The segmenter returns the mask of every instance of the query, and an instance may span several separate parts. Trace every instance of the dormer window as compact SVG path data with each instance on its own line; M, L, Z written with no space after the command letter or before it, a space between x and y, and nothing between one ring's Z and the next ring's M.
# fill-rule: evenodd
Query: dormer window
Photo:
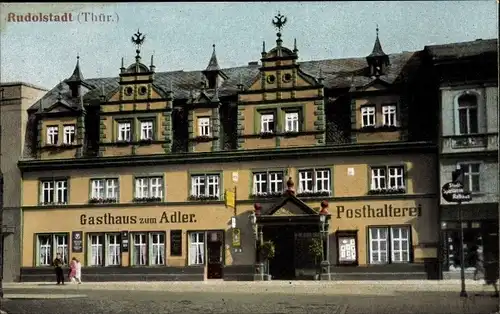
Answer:
M202 117L198 118L198 136L203 136L210 137L211 135L210 118L208 117Z
M46 140L46 144L51 145L57 145L58 143L58 126L48 126L47 129Z
M216 87L217 81L217 77L213 75L211 76L209 76L208 81L208 88L211 89L215 89Z
M375 125L375 106L366 106L361 108L361 115L362 119L361 124L362 127L374 127Z
M131 123L129 122L122 122L118 123L118 141L127 142L129 142L131 139Z
M383 119L383 125L385 126L389 126L393 127L397 126L397 110L396 105L385 105L382 107Z
M261 117L261 133L274 133L275 131L275 123L274 114L270 113L268 114L262 114Z

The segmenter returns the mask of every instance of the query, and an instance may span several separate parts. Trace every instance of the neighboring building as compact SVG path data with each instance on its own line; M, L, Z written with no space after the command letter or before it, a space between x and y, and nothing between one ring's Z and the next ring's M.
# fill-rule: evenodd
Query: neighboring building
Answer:
M21 174L17 166L18 161L22 157L24 146L26 141L30 141L29 136L26 132L27 127L28 115L27 110L31 106L47 92L47 90L30 84L19 82L12 82L8 83L0 83L0 170L4 177L4 189L0 193L0 197L3 197L3 221L0 225L4 235L4 258L3 256L4 268L3 277L4 281L14 281L19 280L20 272L19 265L21 261L20 257L21 237Z
M205 278L244 279L261 279L256 247L256 238L275 241L276 256L269 263L269 272L275 279L312 278L316 272L315 259L308 248L321 227L320 204L330 208L326 262L322 273L333 278L386 277L437 277L430 270L437 265L438 236L437 153L435 126L437 121L428 116L435 106L424 91L429 89L421 52L408 52L386 55L381 48L378 32L373 50L368 57L298 62L298 44L286 49L279 32L275 47L270 50L262 49L260 65L252 62L248 66L220 69L214 49L205 71L156 72L152 56L150 67L143 64L140 55L143 34L136 34L137 54L135 62L126 68L123 60L118 78L83 79L79 59L71 77L57 86L28 110L35 122L27 129L37 140L18 165L23 173L23 250L21 268L23 281L52 280L51 262L57 252L67 260L74 255L84 263L84 280L201 280ZM225 207L225 199L229 202L233 187L237 187L236 209ZM252 213L256 214L256 226L251 222ZM295 193L289 193L288 186L295 187Z
M478 245L484 245L485 250L498 250L498 132L498 83L497 40L475 40L477 41L443 45L429 46L425 48L434 66L435 76L438 80L441 116L440 130L440 186L450 181L452 171L463 167L465 188L472 193L472 201L460 204L449 203L441 197L440 216L442 235L442 258L444 278L460 276L460 234L459 211L462 211L464 231L465 266L471 278L475 267L474 252Z

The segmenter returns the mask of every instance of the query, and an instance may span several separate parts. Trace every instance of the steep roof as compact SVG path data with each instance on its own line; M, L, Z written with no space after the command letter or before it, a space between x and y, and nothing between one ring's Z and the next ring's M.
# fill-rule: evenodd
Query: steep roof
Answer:
M319 77L321 68L325 87L333 89L341 88L360 87L370 83L373 79L365 75L366 58L357 58L333 59L300 62L300 69L308 75L315 78ZM171 86L175 99L188 99L191 91L199 89L199 78L203 71L175 71L171 72L155 72L155 86L162 91L169 91ZM259 67L252 65L222 69L228 77L219 88L219 98L235 94L239 91L238 84L242 83L244 87L249 87L255 80L259 72ZM102 93L110 97L114 91L118 91L119 85L119 76L111 78L95 78L83 80L83 84L89 89L83 96L83 104L91 104L97 102ZM404 52L389 55L390 63L386 73L378 78L392 85L402 73L407 71L407 63L416 56L415 52ZM38 110L41 101L45 108L56 102L60 89L56 86L41 99L31 106L29 110ZM72 98L70 90L67 84L63 84L61 91L63 99L68 103L79 105L81 101Z
M497 52L498 48L497 39L478 39L474 41L437 45L433 45L425 46L425 50L428 51L431 56L434 60L446 59L465 58L474 56L479 55L485 53L492 53Z

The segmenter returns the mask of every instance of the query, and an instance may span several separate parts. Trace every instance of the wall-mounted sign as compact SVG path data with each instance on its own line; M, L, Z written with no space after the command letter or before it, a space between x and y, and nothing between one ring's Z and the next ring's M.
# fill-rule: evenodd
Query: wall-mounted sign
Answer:
M121 246L122 252L128 252L129 250L129 235L128 231L122 231L121 234Z
M339 262L342 263L351 263L356 261L357 260L356 251L356 242L354 237L344 236L340 237L338 237L339 255Z
M182 230L171 230L170 233L170 255L173 256L182 256Z
M157 224L180 223L195 223L197 222L195 214L187 214L180 211L171 212L171 213L164 211L162 215L158 217L144 217L136 216L114 215L110 213L107 213L103 215L96 216L92 216L84 214L80 215L80 225L119 225L142 224Z
M463 202L467 202L472 200L471 194L466 192L465 192L463 184L459 182L454 183L452 182L448 182L442 186L442 195L444 199L448 202L453 202L458 203Z
M364 205L360 208L347 208L344 206L336 206L337 214L337 219L346 218L350 219L353 218L375 218L398 217L420 217L422 214L422 207L419 203L416 207L397 207L390 204L384 204L383 207L376 207L368 205Z
M235 248L239 248L241 245L241 232L239 228L236 228L232 229L232 246Z
M71 247L72 253L83 253L83 232L81 231L73 231L72 234L72 242Z

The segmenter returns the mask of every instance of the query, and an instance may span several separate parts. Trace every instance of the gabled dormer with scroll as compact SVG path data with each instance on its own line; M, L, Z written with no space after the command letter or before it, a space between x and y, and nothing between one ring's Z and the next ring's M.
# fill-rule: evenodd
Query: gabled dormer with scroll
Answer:
M188 113L188 121L189 143L188 148L190 152L203 152L218 151L221 149L220 122L220 111L221 103L219 97L219 90L224 81L229 77L221 70L216 56L215 45L213 45L213 51L208 65L201 75L198 89L190 91L186 106Z
M102 94L100 105L100 131L99 156L141 155L160 154L170 153L172 140L172 119L173 95L172 91L166 91L155 83L155 68L153 56L149 67L141 62L140 49L145 39L144 35L138 30L132 38L132 42L136 47L136 53L135 62L125 68L123 57L119 77L119 87L110 95Z
M399 141L403 139L406 133L402 130L406 109L400 100L401 98L397 87L389 76L395 74L390 72L391 67L389 56L383 51L379 36L379 30L377 25L376 32L376 38L372 51L366 58L367 67L365 73L367 83L365 85L356 87L352 86L349 92L351 104L352 140L357 143L369 143Z
M85 109L83 103L83 95L89 90L87 85L83 80L83 76L80 69L79 56L77 56L77 62L73 73L69 78L62 82L52 91L38 101L38 110L36 113L36 118L38 122L37 139L37 157L41 159L64 159L69 158L82 157L84 149L85 125Z
M296 39L292 50L284 46L281 32L287 21L286 17L278 13L271 23L278 29L276 46L267 52L264 41L263 45L260 72L251 86L246 90L240 92L238 98L238 149L248 149L290 147L298 147L324 145L325 141L325 117L323 87L321 81L301 70L298 60L298 50Z

